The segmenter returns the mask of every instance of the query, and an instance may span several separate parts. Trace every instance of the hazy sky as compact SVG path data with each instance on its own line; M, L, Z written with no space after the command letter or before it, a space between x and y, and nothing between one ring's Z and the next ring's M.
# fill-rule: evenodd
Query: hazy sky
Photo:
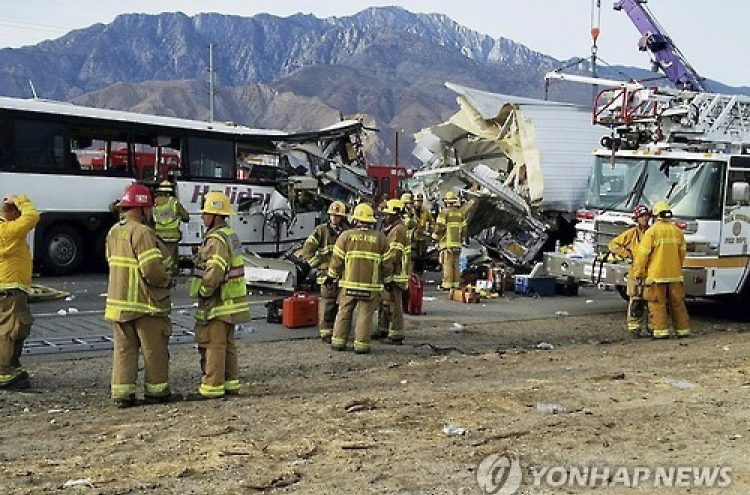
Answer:
M592 3L601 2L599 55L606 63L650 67L648 55L637 50L638 32L624 12L615 12L612 8L613 0L436 0L427 1L407 0L385 2L357 0L55 0L0 0L0 47L16 47L56 38L73 29L85 27L98 22L108 23L121 13L152 13L180 11L190 15L202 12L216 12L244 16L265 12L282 17L302 12L322 17L351 15L369 6L399 5L413 12L445 14L461 24L486 35L507 38L559 59L590 55L591 39ZM649 0L648 7L692 65L701 75L732 85L750 86L750 64L747 57L750 47L750 2L742 0Z

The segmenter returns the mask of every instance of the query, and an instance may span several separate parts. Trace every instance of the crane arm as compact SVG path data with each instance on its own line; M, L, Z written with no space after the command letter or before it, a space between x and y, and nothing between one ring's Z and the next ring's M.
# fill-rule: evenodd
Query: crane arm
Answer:
M642 35L639 45L641 51L650 51L653 55L655 64L677 88L700 92L709 91L702 79L685 58L668 35L645 6L646 0L616 0L613 8L618 11L624 10Z

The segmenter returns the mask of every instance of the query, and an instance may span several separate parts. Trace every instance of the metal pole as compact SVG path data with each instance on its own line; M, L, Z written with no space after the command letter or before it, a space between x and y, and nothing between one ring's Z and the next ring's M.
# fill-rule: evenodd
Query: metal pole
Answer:
M214 85L214 76L215 72L213 56L214 43L210 43L209 46L209 122L214 122L214 98L215 94Z

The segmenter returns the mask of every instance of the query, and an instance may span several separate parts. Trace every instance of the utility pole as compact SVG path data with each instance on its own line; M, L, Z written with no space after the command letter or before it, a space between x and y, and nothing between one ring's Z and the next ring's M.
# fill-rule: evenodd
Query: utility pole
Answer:
M214 108L215 86L215 71L213 55L214 47L217 46L213 43L209 43L209 48L209 114L209 122L214 122Z

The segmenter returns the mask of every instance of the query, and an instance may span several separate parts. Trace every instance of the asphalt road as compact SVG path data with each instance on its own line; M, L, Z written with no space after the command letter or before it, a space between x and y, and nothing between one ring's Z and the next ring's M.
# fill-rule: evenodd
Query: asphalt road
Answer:
M434 326L445 325L446 329L467 324L549 318L551 332L557 325L564 325L564 317L612 313L614 318L625 318L626 303L615 291L603 291L593 287L581 287L578 296L561 296L540 297L508 293L497 299L482 299L478 304L466 304L449 300L447 293L437 290L434 283L441 279L437 273L425 276L424 316L407 316L408 324L428 323ZM83 274L69 277L36 277L34 283L69 292L70 296L65 299L34 303L31 307L35 322L25 350L25 354L45 356L75 352L106 350L111 349L111 324L102 319L107 289L106 274ZM236 335L239 339L253 341L269 341L316 338L317 328L286 329L283 325L266 323L266 304L269 300L286 297L290 294L251 288L251 311L254 321L241 327ZM187 294L188 277L180 277L173 293L173 344L193 343L194 306ZM720 321L744 319L743 309L701 302L689 304L690 313Z

